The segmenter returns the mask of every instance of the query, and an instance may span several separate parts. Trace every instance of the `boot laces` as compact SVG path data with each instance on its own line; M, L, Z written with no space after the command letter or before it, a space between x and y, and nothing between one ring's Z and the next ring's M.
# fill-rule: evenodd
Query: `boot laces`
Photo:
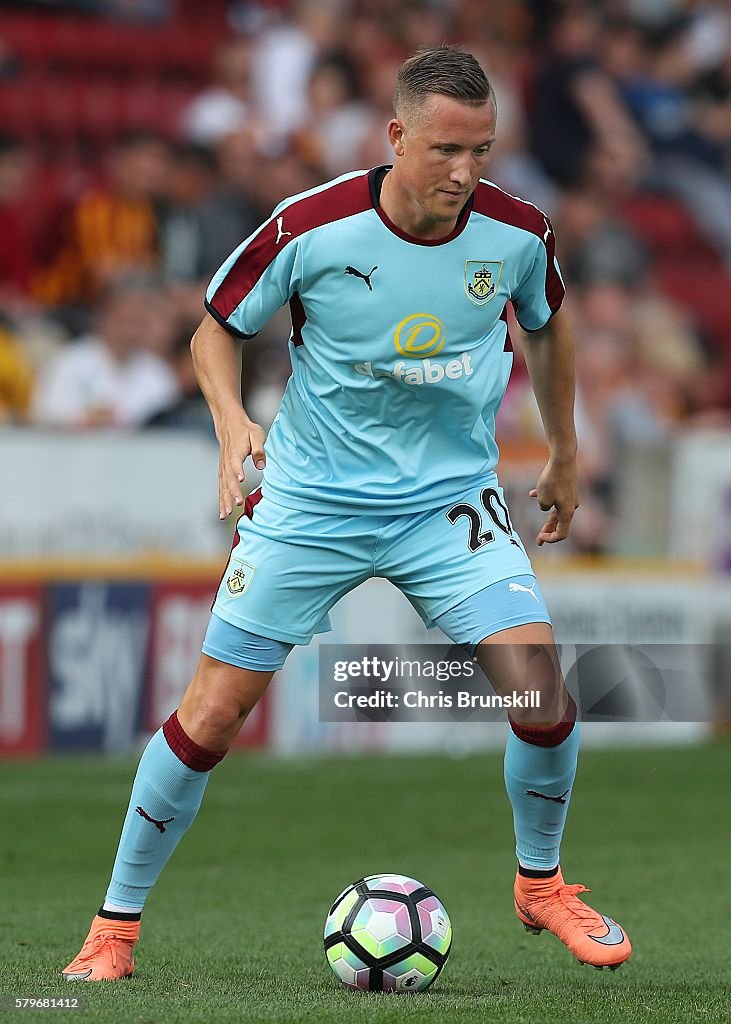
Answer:
M111 953L112 966L116 968L117 964L117 956L116 941L127 941L123 938L116 935L112 932L105 932L96 935L86 953L82 950L77 958L77 962L90 961L94 959L106 945L108 946Z
M592 891L582 884L562 885L557 894L562 904L573 914L582 918L595 920L600 916L598 912L578 898L579 893Z

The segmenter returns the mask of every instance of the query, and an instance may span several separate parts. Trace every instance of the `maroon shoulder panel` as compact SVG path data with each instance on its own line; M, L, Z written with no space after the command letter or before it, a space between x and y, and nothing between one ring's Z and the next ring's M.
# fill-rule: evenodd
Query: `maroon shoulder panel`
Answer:
M213 296L210 304L225 321L256 284L266 269L281 251L294 239L310 230L354 215L372 208L368 174L364 174L333 185L313 195L297 200L268 222L233 265Z
M498 187L480 181L474 193L473 211L519 228L530 231L539 237L544 238L548 225L545 215L535 206L507 194Z
M477 213L530 232L540 238L546 248L547 258L545 290L547 301L553 314L561 305L565 292L564 286L555 267L555 237L550 220L536 206L509 195L496 186L480 182L474 194L473 210Z

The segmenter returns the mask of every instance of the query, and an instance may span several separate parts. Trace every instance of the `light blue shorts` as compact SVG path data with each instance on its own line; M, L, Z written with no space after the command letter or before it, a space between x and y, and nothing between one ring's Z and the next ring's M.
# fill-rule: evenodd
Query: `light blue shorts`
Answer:
M551 622L543 597L535 577L530 574L499 581L465 599L452 609L437 617L435 623L453 642L462 646L471 655L481 640L504 629L533 622ZM294 645L284 641L267 638L230 624L214 613L211 617L203 645L203 652L219 661L257 671L276 671L281 668Z
M443 507L422 512L394 515L313 513L287 509L257 492L247 500L247 513L239 519L231 553L212 610L222 620L247 632L288 644L307 644L315 633L330 630L329 611L340 598L370 577L384 577L399 587L428 627L439 624L455 642L472 643L510 625L550 620L522 542L513 530L502 490L493 474ZM463 600L488 589L492 595L475 623L460 612L461 624L455 616ZM529 577L524 589L491 589L496 584L508 580L523 587L522 578ZM451 610L454 616L442 623L439 618Z

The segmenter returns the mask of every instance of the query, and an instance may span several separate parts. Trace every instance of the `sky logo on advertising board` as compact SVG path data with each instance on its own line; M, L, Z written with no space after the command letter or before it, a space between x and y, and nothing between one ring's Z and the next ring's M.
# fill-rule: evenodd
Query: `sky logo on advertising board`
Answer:
M83 583L52 587L48 651L49 661L51 742L55 749L75 748L125 750L134 742L139 720L147 637L149 586L137 584L118 584L110 585Z

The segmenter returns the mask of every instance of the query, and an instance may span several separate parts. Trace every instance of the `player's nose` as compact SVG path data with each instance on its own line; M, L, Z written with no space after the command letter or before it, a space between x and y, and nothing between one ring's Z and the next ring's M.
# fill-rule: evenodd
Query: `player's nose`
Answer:
M470 180L470 170L469 159L456 161L450 168L450 182L461 187L466 187Z

